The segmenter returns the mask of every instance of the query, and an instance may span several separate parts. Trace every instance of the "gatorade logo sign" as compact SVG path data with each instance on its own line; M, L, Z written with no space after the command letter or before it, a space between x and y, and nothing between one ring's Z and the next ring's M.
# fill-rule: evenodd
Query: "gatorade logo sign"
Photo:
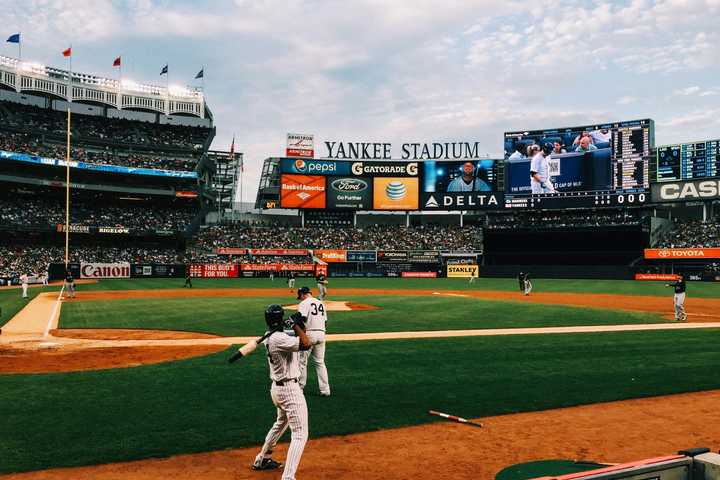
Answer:
M447 265L447 278L464 278L479 277L479 266L476 264L472 264L468 265Z

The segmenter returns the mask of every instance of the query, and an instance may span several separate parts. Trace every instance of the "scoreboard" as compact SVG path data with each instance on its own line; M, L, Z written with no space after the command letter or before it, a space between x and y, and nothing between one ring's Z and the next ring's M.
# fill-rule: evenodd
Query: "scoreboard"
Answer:
M689 180L720 176L720 140L709 140L657 147L657 182Z

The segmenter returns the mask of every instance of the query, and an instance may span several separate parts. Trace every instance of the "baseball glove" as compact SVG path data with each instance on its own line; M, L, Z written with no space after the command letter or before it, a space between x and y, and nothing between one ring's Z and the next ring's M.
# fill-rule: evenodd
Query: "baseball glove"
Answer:
M286 319L284 327L287 330L293 330L293 325L297 325L304 331L306 330L305 317L299 312L295 312Z

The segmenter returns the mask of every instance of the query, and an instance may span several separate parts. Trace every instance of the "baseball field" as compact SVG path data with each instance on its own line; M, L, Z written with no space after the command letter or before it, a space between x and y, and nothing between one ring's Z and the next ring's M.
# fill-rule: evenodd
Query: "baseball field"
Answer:
M543 458L567 458L614 462L670 453L685 447L720 445L720 341L720 285L699 282L688 285L687 324L672 321L672 290L654 282L558 280L535 280L531 296L521 295L514 279L480 279L470 286L465 279L330 279L327 361L333 395L320 398L312 366L306 391L310 420L310 437L298 474L303 478L491 478L506 465ZM248 468L276 414L270 399L267 360L261 350L231 365L225 361L239 345L264 332L263 309L272 302L292 308L296 301L281 279L193 279L193 289L181 289L183 280L125 280L79 284L77 298L55 305L59 287L31 288L31 299L21 300L18 289L0 289L0 419L0 475L15 479L140 478L277 478L279 473L255 473ZM427 414L432 409L483 421L482 429L451 423ZM283 459L285 443L276 456Z

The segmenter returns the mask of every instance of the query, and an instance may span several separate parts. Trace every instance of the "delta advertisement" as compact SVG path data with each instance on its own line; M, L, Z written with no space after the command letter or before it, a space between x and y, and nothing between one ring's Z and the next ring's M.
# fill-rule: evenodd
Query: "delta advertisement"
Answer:
M297 175L282 174L281 179L280 203L282 208L307 209L321 209L325 208L326 202L326 188L324 176Z
M91 278L95 279L116 278L130 278L131 269L129 262L107 263L88 263L82 262L80 265L80 278Z

